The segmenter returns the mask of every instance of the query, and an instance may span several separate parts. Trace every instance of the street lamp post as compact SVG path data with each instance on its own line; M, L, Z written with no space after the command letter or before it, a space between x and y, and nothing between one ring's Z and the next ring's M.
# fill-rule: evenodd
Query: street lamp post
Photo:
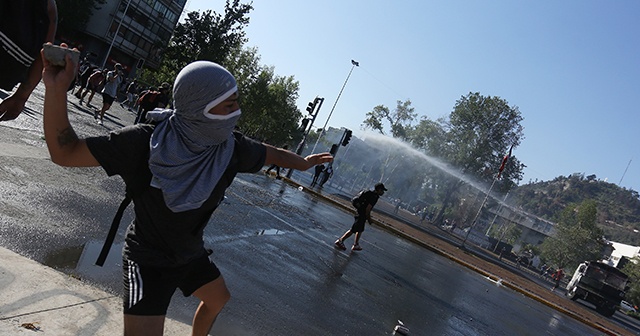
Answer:
M102 66L103 70L105 68L107 60L110 54L114 44L116 38L118 34L125 16L128 10L131 0L128 0L124 11L121 19L115 32L112 40L103 61ZM117 10L116 13L117 15Z
M359 66L359 62L354 61L356 60L351 60L351 62L352 66L340 91L334 103L327 119L317 139L311 152L312 154L314 153L318 143L320 139L323 135L334 110L341 95L349 79L354 68L354 67Z

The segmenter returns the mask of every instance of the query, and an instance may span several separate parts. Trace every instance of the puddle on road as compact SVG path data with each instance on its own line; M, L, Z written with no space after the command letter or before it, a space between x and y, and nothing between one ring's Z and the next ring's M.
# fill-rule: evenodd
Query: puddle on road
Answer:
M287 233L289 233L288 232L276 229L264 229L266 230L261 230L256 233L256 235L260 236L265 235L281 235Z
M83 278L95 279L110 275L116 272L120 272L122 263L122 251L123 243L114 243L111 248L103 267L95 265L97 259L103 245L103 241L90 241L82 245L67 247L52 251L45 257L44 264L53 268L61 270L70 270L75 274Z
M240 240L258 236L277 236L287 234L292 232L290 231L285 231L277 229L261 229L263 230L251 231L246 231L238 234L230 235L217 235L209 234L205 233L204 239L205 245L210 244L215 244L223 241L227 241Z

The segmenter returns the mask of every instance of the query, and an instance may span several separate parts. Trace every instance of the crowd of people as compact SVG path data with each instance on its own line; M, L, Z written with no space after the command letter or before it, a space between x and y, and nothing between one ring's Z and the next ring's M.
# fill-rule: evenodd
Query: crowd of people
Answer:
M147 122L147 113L156 108L165 108L170 107L170 94L171 88L170 84L165 82L157 86L143 86L137 79L126 78L123 65L116 63L111 70L107 67L101 68L90 62L86 56L79 64L75 80L72 84L70 90L78 101L78 105L84 105L94 109L94 117L99 124L103 124L105 114L115 102L129 111L136 114L134 124ZM91 104L96 92L102 97L102 106L98 108Z

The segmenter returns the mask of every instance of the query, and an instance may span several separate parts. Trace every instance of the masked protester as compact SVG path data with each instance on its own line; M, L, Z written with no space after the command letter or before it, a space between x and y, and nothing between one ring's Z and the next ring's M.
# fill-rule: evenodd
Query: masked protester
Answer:
M109 176L119 175L133 194L135 218L127 229L123 254L124 282L124 326L126 335L162 335L164 319L172 294L178 287L185 296L193 295L201 300L193 320L193 335L206 335L230 296L223 278L206 249L203 239L203 230L237 173L256 173L265 165L274 164L299 170L305 170L333 159L329 153L314 154L303 158L291 152L252 140L233 130L242 113L238 101L238 91L234 77L220 65L206 61L198 61L188 65L179 72L173 86L174 110L165 110L157 125L137 124L114 131L107 135L82 139L77 137L67 118L66 90L74 75L74 65L68 57L65 69L57 68L46 62L43 76L46 88L44 114L45 135L52 161L59 165L80 167L101 166Z

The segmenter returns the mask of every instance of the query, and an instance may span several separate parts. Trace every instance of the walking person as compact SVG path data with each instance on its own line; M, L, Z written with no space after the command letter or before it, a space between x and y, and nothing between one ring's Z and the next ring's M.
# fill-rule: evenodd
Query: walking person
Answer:
M152 110L156 108L166 108L169 103L169 98L170 84L165 82L160 86L159 90L155 90L153 87L141 93L140 97L138 99L138 104L137 115L134 124L143 123L147 123L147 113Z
M45 84L44 125L45 136L52 162L62 166L79 167L101 166L109 176L120 175L133 198L135 218L127 230L123 251L124 303L124 335L162 335L165 317L173 293L178 287L185 296L193 295L201 300L193 318L192 335L207 335L221 310L230 298L230 294L219 270L210 258L203 239L203 231L237 173L246 172L255 173L268 163L303 171L333 159L329 153L312 154L304 158L292 152L252 140L233 130L241 114L238 99L238 90L235 79L226 69L210 61L198 61L188 65L180 71L175 80L173 95L176 109L163 112L165 118L156 125L146 124L132 125L112 132L108 135L79 139L68 121L66 89L73 78L74 66L67 56L67 65L63 70L46 62L43 76Z
M325 166L323 165L316 165L315 168L314 176L313 177L312 182L310 185L310 187L314 187L316 184L320 176L325 169Z
M107 70L105 69L96 69L91 75L88 79L88 83L87 86L81 94L79 100L79 105L82 105L82 101L89 92L89 96L86 102L86 106L92 108L94 107L91 102L96 92L100 92L104 86Z
M551 289L551 291L553 291L559 287L561 281L564 277L565 275L564 271L562 267L560 267L552 274L552 278L554 281L555 282L554 285Z
M137 82L138 81L134 80L127 86L127 101L126 103L128 111L132 111L132 109L137 99L138 87Z
M94 117L97 120L98 124L103 125L104 115L111 106L116 99L118 87L119 87L123 80L123 69L120 63L116 63L113 71L108 72L104 81L105 82L104 86L102 90L103 104L101 110L95 112Z
M374 186L374 190L369 190L363 191L352 200L352 204L356 208L357 212L355 216L355 220L350 230L346 231L334 244L338 249L345 250L344 240L348 238L353 234L355 234L354 243L351 249L353 251L359 251L363 249L359 246L359 241L364 230L366 220L372 225L371 212L378 200L387 190L383 183L378 183Z
M75 94L74 94L76 98L81 99L83 91L88 89L90 76L94 73L97 68L98 67L91 64L87 64L89 65L84 68L84 70L80 70L79 83L79 87Z
M324 187L323 186L333 174L333 169L331 164L330 163L324 171L320 183L320 187Z
M21 114L28 99L42 78L43 63L40 53L44 42L53 42L56 33L58 18L56 2L52 0L30 1L6 1L0 1L0 89L11 92L17 84L16 89L0 102L0 121L14 120Z

